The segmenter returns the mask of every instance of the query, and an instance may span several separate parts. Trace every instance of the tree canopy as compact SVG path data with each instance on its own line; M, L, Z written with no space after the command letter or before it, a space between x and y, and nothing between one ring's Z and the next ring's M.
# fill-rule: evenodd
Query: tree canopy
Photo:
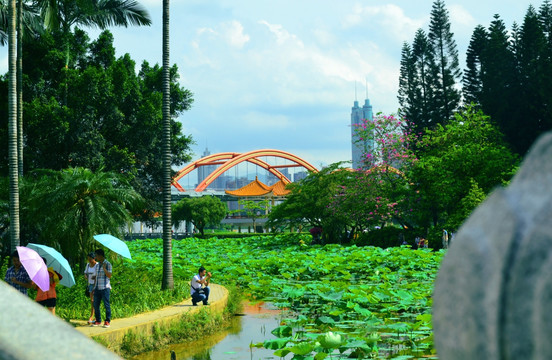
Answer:
M221 200L213 196L200 196L202 197L185 198L174 204L172 208L172 219L174 224L178 224L183 221L190 221L199 231L203 236L205 227L209 225L218 225L223 218L227 215L227 207Z
M35 242L52 246L61 250L69 259L73 263L84 262L86 254L93 250L94 244L93 235L101 233L110 233L116 236L122 235L122 229L133 220L132 213L143 206L143 199L130 185L123 175L112 172L93 172L88 169L79 167L65 169L61 171L46 170L33 172L26 176L22 189L22 204L23 224L27 228L25 242Z
M480 107L498 127L513 151L520 155L524 155L536 138L552 128L552 58L552 2L545 0L538 9L530 5L522 19L509 30L499 14L495 14L487 27L479 25L474 28L466 55L465 71L460 83L460 72L456 47L446 8L442 0L435 0L431 11L429 32L420 29L415 33L412 44L405 43L402 48L398 98L401 107L400 114L413 122L417 133L426 128L432 130L438 124L444 125L461 106L467 106L472 103ZM460 89L462 85L463 105L460 101Z
M25 46L24 67L25 157L25 171L36 169L48 169L59 170L71 167L84 167L94 171L102 169L123 174L140 194L147 199L148 211L140 214L148 216L160 211L162 170L161 135L162 111L162 67L143 62L137 73L135 61L127 54L116 59L113 44L113 37L109 31L102 32L98 39L91 42L84 31L76 29L70 33L47 32ZM182 134L182 124L175 119L178 115L189 109L193 101L192 93L178 84L178 67L172 66L170 70L171 100L170 104L172 141L171 145L172 165L178 167L190 159L191 136ZM71 60L69 68L65 69L64 40L69 37ZM7 175L7 146L0 154L4 160L0 166L0 175ZM6 99L2 98L0 109L3 114L6 110ZM2 143L7 144L7 133L0 132ZM2 116L0 121L4 121L2 129L7 129L6 116ZM0 87L6 86L6 79L2 79ZM69 91L64 102L66 86Z
M468 203L466 197L482 199L481 194L488 194L494 187L506 184L517 169L519 157L510 150L498 129L483 112L469 106L465 111L459 113L446 125L440 125L424 134L418 145L418 161L414 162L407 175L413 186L412 202L413 214L416 223L421 227L428 228L439 223L456 229L465 218L463 216L469 214L478 203L473 201Z

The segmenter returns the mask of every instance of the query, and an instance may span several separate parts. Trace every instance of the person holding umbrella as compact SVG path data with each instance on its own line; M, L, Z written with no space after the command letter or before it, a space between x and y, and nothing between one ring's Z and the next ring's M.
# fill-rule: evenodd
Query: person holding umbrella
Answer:
M23 294L27 296L27 289L32 288L32 282L27 272L20 262L19 253L15 251L11 254L11 258L13 265L7 271L5 277L5 281Z
M57 296L55 287L59 283L60 279L58 273L54 271L52 267L48 267L48 271L50 284L48 291L44 291L39 287L33 283L33 287L37 289L35 301L39 304L48 308L49 311L55 316L55 309L57 300ZM46 264L46 259L42 258L45 264Z
M98 264L97 265L94 293L94 308L96 320L93 326L100 326L101 324L100 302L103 301L106 313L104 325L106 328L110 326L111 315L110 300L110 292L111 288L110 281L112 274L112 265L105 258L105 252L101 249L97 249L95 252L95 258Z
M94 252L90 252L87 257L88 262L85 269L84 274L85 278L87 281L87 291L89 295L91 304L91 311L88 323L92 325L95 321L94 312L94 291L95 283L97 268L98 263L96 261Z

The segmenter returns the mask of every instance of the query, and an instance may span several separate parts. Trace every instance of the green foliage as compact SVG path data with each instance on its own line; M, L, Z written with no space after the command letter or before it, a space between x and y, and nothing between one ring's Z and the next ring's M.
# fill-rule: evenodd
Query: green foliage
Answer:
M138 335L132 331L125 334L120 349L114 349L125 358L142 353L142 352L158 350L170 344L179 343L197 340L203 337L214 333L220 330L223 325L224 318L220 316L214 316L204 309L200 309L202 310L195 314L184 314L179 320L172 323L171 325L155 327L151 336L146 336Z
M423 131L423 129L431 127L432 109L430 105L431 103L434 91L431 75L436 66L435 62L435 58L426 34L422 29L418 29L413 40L412 47L405 43L401 56L401 64L399 84L399 95L398 97L401 108L400 114L406 118L414 124L416 133Z
M439 124L445 124L453 115L460 103L460 92L456 86L456 81L461 75L458 58L458 53L451 29L449 14L442 0L435 0L432 6L429 30L427 34L421 29L417 30L412 45L404 44L402 49L398 99L402 109L400 113L413 123L417 134L425 129L433 129Z
M412 125L403 118L392 115L388 116L379 113L372 119L365 119L356 131L360 139L369 139L376 145L364 154L365 170L355 172L347 183L344 183L341 189L331 205L331 209L335 212L340 213L352 224L351 233L355 233L372 229L376 225L382 226L387 222L394 220L402 224L406 223L410 209L405 206L409 191L410 184L404 174L417 159L412 147L416 142L416 135L411 132Z
M431 296L435 277L444 252L414 251L406 247L387 248L328 245L303 246L302 240L310 235L291 234L272 236L252 236L246 239L189 239L174 241L173 251L175 290L160 291L162 272L162 239L151 239L128 242L134 260L111 257L113 268L111 304L114 318L128 317L142 312L151 311L189 298L189 281L201 263L213 273L213 281L230 289L230 308L238 309L241 295L248 298L269 301L288 311L282 325L271 332L280 340L266 343L267 347L276 349L275 354L292 353L303 356L315 353L318 359L331 355L334 359L357 355L409 354L416 357L433 353L431 321ZM220 319L201 313L197 317L187 318L169 329L158 328L150 338L146 339L129 334L121 351L125 355L156 348L165 344L197 338L199 328L209 332L220 325ZM70 288L57 286L58 302L56 313L64 319L87 319L90 307L89 299L84 296L85 278L75 272L76 285Z
M207 225L217 225L227 214L227 209L226 204L219 199L213 196L200 196L202 197L184 198L173 205L172 212L172 218L174 223L178 225L181 221L190 221L200 232L203 237L204 233L204 230Z
M256 219L268 217L267 216L269 205L269 199L264 199L257 201L253 200L241 199L238 201L239 209L232 212L237 213L241 213L245 212L247 217L253 219L253 223L254 233L257 230L256 225Z
M376 246L382 248L396 247L402 245L403 238L409 245L413 246L416 235L415 230L411 229L406 229L399 227L388 226L380 229L376 229L365 232L359 233L357 238L353 239L353 243L358 246Z
M27 242L35 242L48 245L58 249L66 256L71 263L82 263L94 246L93 235L100 233L110 233L116 235L121 235L121 228L132 220L131 211L139 207L142 202L142 198L128 183L125 178L120 175L110 172L96 172L83 168L70 168L62 171L55 171L47 170L34 172L26 177L22 193L24 221L27 227L37 238L26 238Z
M159 263L154 266L141 262L133 262L116 257L109 258L113 265L111 303L113 318L120 318L129 317L137 314L154 310L176 303L190 297L189 281L188 277L180 277L175 280L175 289L168 291L161 291L160 287L162 275L161 248L158 250ZM56 289L58 296L56 315L67 320L72 319L79 319L84 320L88 319L90 308L90 299L84 296L84 291L86 282L79 272L74 271L76 285L70 288L59 285ZM133 257L137 254L133 252Z
M549 0L544 0L538 9L529 4L523 18L513 24L509 30L499 14L495 14L486 28L479 24L474 28L466 55L466 68L462 80L464 100L465 105L472 103L481 108L497 125L511 148L519 155L524 155L538 137L552 128L552 110L545 105L552 96L552 6ZM457 50L444 1L435 0L432 7L428 35L421 28L416 32L412 44L404 43L402 47L398 97L402 115L414 123L416 132L421 132L425 129L434 129L437 124L445 125L460 105L460 94L457 83L460 73Z
M435 59L435 66L431 77L434 90L432 102L430 104L432 117L431 128L435 128L436 124L446 124L460 105L461 92L456 88L456 83L461 74L458 58L458 52L451 28L449 13L443 0L435 0L430 15L430 21L428 37Z
M419 159L407 176L414 185L412 189L415 193L411 203L413 222L426 229L439 223L447 224L447 218L454 218L449 225L457 225L465 214L470 212L478 201L462 201L476 185L482 193L487 194L495 187L507 182L517 169L518 157L510 151L502 139L502 135L483 112L469 106L465 111L456 115L446 126L439 126L435 129L426 133L419 144Z
M274 349L277 357L291 352L298 356L316 356L323 359L324 354L344 358L354 354L378 354L393 353L397 347L403 348L401 353L417 355L432 354L431 319L431 295L435 276L443 253L422 250L414 251L406 247L384 249L373 247L364 247L332 245L306 247L298 240L301 236L278 236L255 236L245 239L185 239L174 243L175 277L187 279L195 272L198 265L203 263L213 274L213 281L223 284L235 284L240 291L249 298L272 301L280 307L289 309L289 315L281 326L273 331L277 339L254 345ZM134 242L129 244L137 262L155 268L161 265L159 251L161 239ZM333 339L341 339L338 346L329 339L323 347L318 336L327 336L330 331Z
M465 219L467 219L473 210L486 199L486 193L482 190L474 179L470 179L471 186L466 196L461 199L459 208L457 212L450 216L445 225L447 228L454 229L458 229Z
M308 176L300 181L287 186L291 191L284 202L274 207L269 215L267 226L276 229L284 229L289 226L296 227L319 227L323 229L322 235L325 242L334 242L341 241L349 226L349 222L343 215L335 213L329 207L343 184L347 183L347 179L353 174L340 168L341 164L336 162L316 173L310 172Z
M463 90L464 100L466 104L477 104L479 105L482 99L483 88L482 75L482 62L483 54L487 40L487 34L486 29L481 25L477 25L472 34L466 56L466 70L463 77Z
M37 169L59 170L71 167L84 167L96 171L101 169L123 174L131 184L146 200L147 211L139 211L144 220L150 220L155 213L161 212L162 156L161 146L162 104L162 68L158 65L152 66L145 61L136 74L136 62L127 54L116 59L112 35L107 31L100 34L97 40L91 41L85 32L76 28L70 32L47 32L24 44L24 72L25 164L25 173ZM170 129L172 135L171 150L171 166L178 166L190 160L191 137L182 134L182 124L175 120L177 116L190 108L193 101L192 93L178 84L178 68L174 65L170 69L171 95L170 108L171 112ZM8 175L7 146L1 151L0 174ZM7 117L0 117L0 128L7 128ZM7 144L7 132L0 132L0 141ZM66 41L70 44L70 57L66 56ZM7 79L2 79L0 89L6 85ZM0 113L6 105L5 100L0 106Z

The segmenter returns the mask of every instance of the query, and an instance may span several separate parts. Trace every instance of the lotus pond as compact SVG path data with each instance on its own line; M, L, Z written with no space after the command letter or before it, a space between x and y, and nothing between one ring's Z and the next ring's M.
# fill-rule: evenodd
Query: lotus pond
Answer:
M424 358L437 358L434 351L431 323L431 298L434 280L444 252L433 252L429 250L412 250L408 247L390 248L362 247L338 245L309 245L310 235L257 236L243 239L186 239L173 242L173 269L175 278L191 278L201 264L213 273L213 282L221 284L236 284L249 300L269 301L291 314L270 332L276 336L251 346L274 350L274 356L289 359L395 358L399 359ZM128 243L134 260L128 266L146 266L162 272L162 239L149 239Z

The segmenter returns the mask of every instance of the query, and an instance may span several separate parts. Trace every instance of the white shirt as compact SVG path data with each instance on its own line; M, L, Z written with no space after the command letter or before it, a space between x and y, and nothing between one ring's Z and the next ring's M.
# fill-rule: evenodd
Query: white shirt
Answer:
M97 261L94 266L91 267L89 263L87 263L84 273L88 280L88 284L93 285L94 285L95 281L96 280L91 277L97 274L96 273L98 264Z
M198 282L204 278L205 277L201 278L198 273L192 278L191 283L191 294L192 296L194 292L201 288L202 288L202 284Z

